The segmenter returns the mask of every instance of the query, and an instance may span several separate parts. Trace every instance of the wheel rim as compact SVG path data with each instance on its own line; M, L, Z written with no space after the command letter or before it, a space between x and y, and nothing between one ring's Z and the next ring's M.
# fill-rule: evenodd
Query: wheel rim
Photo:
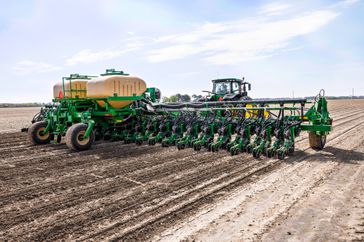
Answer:
M88 138L84 139L85 131L80 131L77 135L77 142L81 145L87 145L90 139L90 135Z
M45 127L42 127L38 129L37 132L37 137L41 140L43 141L48 139L49 137L49 133L48 131L45 135L43 131L45 130Z

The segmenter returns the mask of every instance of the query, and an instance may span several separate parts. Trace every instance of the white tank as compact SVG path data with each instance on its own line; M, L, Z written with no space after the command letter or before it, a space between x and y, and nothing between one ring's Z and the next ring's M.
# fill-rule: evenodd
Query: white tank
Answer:
M143 94L147 89L146 84L143 80L137 77L122 75L108 75L95 78L87 82L87 97L92 98L104 98L117 96L122 97L126 97L139 96ZM109 101L110 106L114 108L122 108L132 103L134 100L126 100L124 101ZM98 104L103 107L105 106L105 101L97 101Z
M56 98L65 98L63 97L70 98L86 98L87 96L87 81L83 79L75 79L71 81L72 89L72 93L70 90L70 84L69 80L64 82L65 89L65 93L63 93L62 82L58 83L53 86L53 97Z

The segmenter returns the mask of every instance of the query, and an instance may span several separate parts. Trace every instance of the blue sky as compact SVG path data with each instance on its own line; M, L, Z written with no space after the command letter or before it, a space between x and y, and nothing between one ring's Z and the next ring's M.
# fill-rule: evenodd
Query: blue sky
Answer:
M140 0L136 1L128 0L18 0L12 1L0 0L0 102L9 102L50 101L52 97L52 86L64 76L74 73L97 75L101 73L107 68L115 68L143 78L149 86L159 87L166 96L177 93L201 94L200 90L211 90L211 79L226 77L244 77L252 83L251 97L279 97L292 96L292 91L298 96L315 95L321 88L325 88L327 95L350 95L353 87L356 95L364 95L364 0L246 1L231 0L221 1L205 0L183 1Z

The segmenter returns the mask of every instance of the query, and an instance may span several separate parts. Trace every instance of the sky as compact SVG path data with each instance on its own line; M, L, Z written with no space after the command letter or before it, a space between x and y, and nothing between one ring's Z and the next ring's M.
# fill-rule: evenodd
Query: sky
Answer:
M158 87L163 95L182 94L202 94L201 90L212 90L211 79L233 77L239 78L243 77L253 85L249 96L254 98L299 97L316 95L321 88L325 89L327 95L351 95L354 88L354 95L364 95L364 0L280 0L276 1L220 0L64 0L0 0L0 102L49 102L52 98L52 87L64 76L74 73L93 75L99 75L109 68L114 68L139 77L146 81L148 87Z

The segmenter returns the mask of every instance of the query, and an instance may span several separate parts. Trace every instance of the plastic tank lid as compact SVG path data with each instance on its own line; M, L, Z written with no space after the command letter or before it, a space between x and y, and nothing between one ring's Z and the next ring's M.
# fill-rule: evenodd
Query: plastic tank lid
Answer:
M129 74L125 73L124 72L120 70L121 71L117 71L114 69L106 69L106 72L102 74L99 75L103 76L114 75L118 75L129 76Z

